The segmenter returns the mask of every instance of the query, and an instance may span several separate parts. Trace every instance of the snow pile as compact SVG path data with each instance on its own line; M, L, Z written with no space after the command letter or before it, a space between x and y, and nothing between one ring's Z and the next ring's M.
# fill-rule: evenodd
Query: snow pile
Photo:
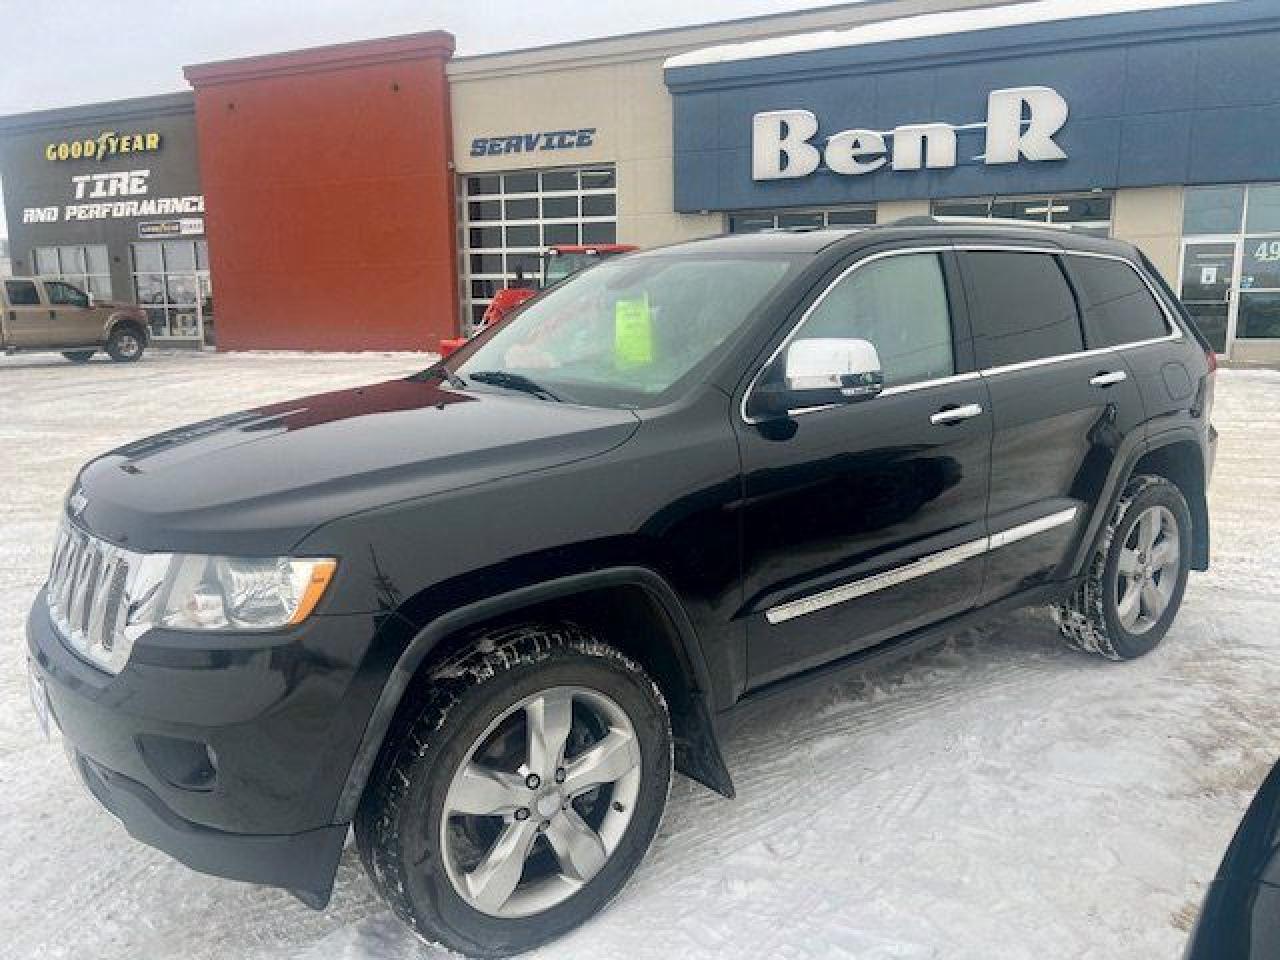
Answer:
M673 56L664 61L664 68L688 67L887 42L938 36L1102 15L1228 2L1223 0L1121 0L1035 0L1006 6L936 13L862 24L846 29L822 31L714 46Z

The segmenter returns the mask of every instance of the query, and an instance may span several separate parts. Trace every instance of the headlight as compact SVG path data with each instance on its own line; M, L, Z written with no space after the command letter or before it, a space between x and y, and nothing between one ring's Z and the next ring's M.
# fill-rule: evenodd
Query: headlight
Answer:
M257 630L279 628L300 623L310 615L326 590L336 568L334 559L238 558L196 555L169 555L167 564L151 564L153 583L134 583L128 624L188 630Z

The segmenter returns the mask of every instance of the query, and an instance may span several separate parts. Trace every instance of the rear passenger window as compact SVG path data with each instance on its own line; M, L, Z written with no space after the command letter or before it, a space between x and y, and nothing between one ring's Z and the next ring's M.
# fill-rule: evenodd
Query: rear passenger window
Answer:
M955 373L949 306L941 263L936 253L893 255L859 267L836 282L809 315L795 339L830 338L859 338L873 343L879 356L886 386L897 386L944 377Z
M1133 267L1122 261L1093 257L1069 256L1063 259L1079 297L1087 343L1090 348L1108 347L1161 337L1169 333L1164 314L1147 285Z
M1084 348L1074 297L1055 255L1036 253L971 251L965 254L969 283L972 295L971 314L978 363L983 369L1079 352Z
M11 306L39 306L40 300L35 283L31 281L11 281L5 281L5 287L7 298Z

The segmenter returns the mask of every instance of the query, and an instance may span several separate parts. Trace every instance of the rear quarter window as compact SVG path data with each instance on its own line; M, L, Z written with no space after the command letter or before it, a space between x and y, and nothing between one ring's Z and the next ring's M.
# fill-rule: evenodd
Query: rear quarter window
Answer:
M964 254L965 268L970 295L974 343L979 367L990 368L1079 352L1083 349L1083 339L1074 296L1055 254L1037 252L969 251Z
M1127 344L1164 336L1170 332L1163 311L1139 273L1126 262L1096 257L1066 256L1064 261L1079 298L1087 344L1091 349Z

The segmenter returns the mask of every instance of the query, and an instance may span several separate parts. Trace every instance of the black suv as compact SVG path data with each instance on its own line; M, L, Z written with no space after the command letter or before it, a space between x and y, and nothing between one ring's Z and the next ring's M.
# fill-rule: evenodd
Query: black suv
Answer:
M1206 569L1214 356L1153 268L1129 245L1044 229L910 222L862 231L783 232L705 240L609 260L555 287L445 361L403 380L263 407L138 441L88 463L69 491L49 580L28 623L33 698L61 730L87 787L138 838L207 873L287 887L318 908L326 904L349 827L375 887L420 935L478 956L522 950L566 931L609 902L637 866L659 825L674 768L732 797L715 723L730 707L800 680L906 652L976 619L1030 604L1052 605L1068 643L1116 661L1143 655L1162 639L1179 607L1189 569Z

